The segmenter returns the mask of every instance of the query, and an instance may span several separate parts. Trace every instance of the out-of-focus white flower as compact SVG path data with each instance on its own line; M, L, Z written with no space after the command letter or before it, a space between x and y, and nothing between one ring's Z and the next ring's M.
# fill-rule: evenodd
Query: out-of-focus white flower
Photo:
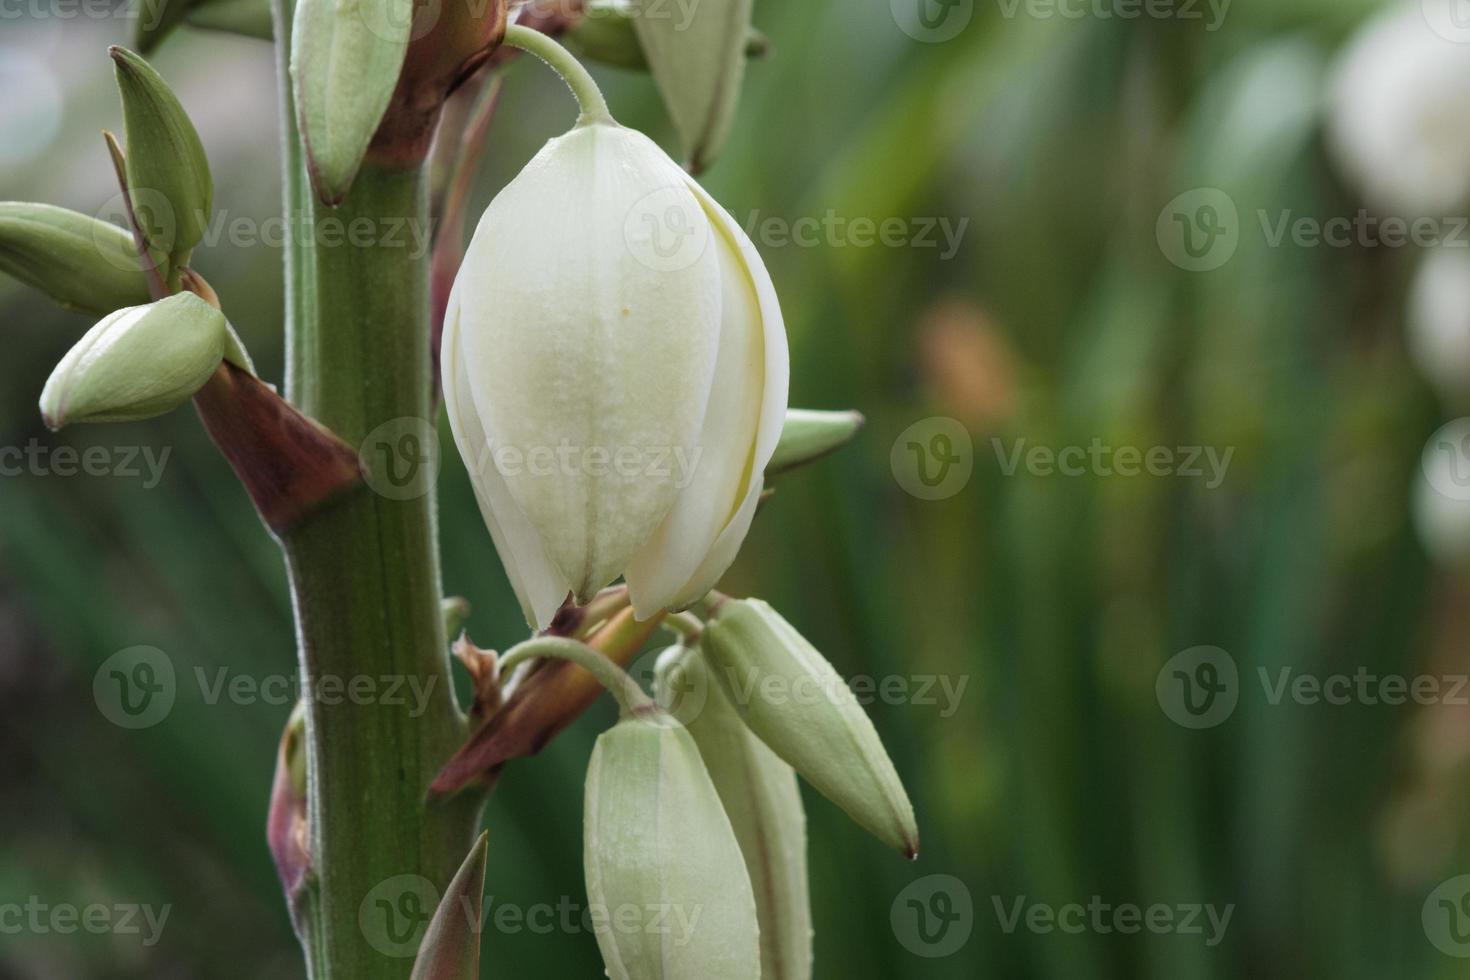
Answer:
M1408 341L1411 354L1420 371L1431 381L1447 401L1463 403L1470 395L1470 248L1441 246L1426 252L1411 288L1408 313Z
M739 224L647 137L609 121L585 118L573 131L550 141L488 207L464 259L446 313L442 358L446 402L457 445L470 471L486 522L529 621L544 629L569 592L583 602L622 573L640 618L695 601L711 588L733 560L748 530L786 414L789 366L783 321L769 274Z
M1470 43L1458 43L1432 27L1437 5L1458 3L1463 0L1411 0L1365 24L1341 56L1330 91L1329 139L1344 172L1356 183L1374 209L1404 217L1446 214L1470 200L1470 105Z
M1413 493L1412 512L1415 528L1425 549L1431 557L1442 564L1453 567L1470 565L1470 473L1462 446L1439 444L1437 439L1427 447Z

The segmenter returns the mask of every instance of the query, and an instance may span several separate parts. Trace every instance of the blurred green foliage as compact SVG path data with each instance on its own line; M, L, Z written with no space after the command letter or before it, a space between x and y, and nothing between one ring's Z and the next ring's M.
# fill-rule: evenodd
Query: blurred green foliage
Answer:
M763 3L756 16L774 51L751 69L733 137L705 184L755 234L782 297L792 344L794 405L863 410L870 422L853 447L781 480L724 588L770 600L848 675L964 683L957 706L883 697L869 707L919 810L925 850L908 866L808 793L818 977L1276 978L1440 978L1467 972L1426 940L1420 908L1436 884L1468 868L1464 709L1269 702L1256 672L1463 674L1466 580L1430 567L1409 526L1407 501L1421 447L1441 411L1405 358L1401 312L1413 249L1275 247L1249 233L1225 268L1193 275L1166 261L1155 234L1160 209L1191 188L1223 188L1243 214L1353 215L1359 206L1323 150L1321 100L1333 53L1375 5L1364 0L1235 0L1217 32L1190 20L1006 16L1011 4L976 3L973 23L950 42L924 45L898 31L886 3ZM209 700L218 677L293 676L293 638L281 560L190 411L146 424L44 432L34 405L48 370L89 323L0 282L6 356L0 368L0 446L169 450L162 481L28 474L0 479L0 836L0 902L170 904L172 913L156 945L128 935L0 934L0 974L21 977L295 977L302 971L262 833L277 739L290 705ZM612 716L603 703L535 760L511 765L491 800L485 976L601 976L591 934L496 925L498 909L581 901L581 782L591 742ZM124 20L61 24L41 18L6 24L0 56L47 75L10 98L61 98L61 128L31 159L8 157L0 194L96 211L112 193L97 127L118 125L104 46L123 37ZM223 210L258 221L276 213L275 106L269 46L183 29L155 58L201 126ZM439 486L447 589L473 602L470 632L481 645L505 648L524 630L457 458L447 458ZM1203 446L1234 450L1227 480L1005 473L999 453L1026 445ZM224 243L195 257L270 379L281 377L279 250ZM474 203L477 210L574 113L565 92L539 65L514 65ZM1203 934L1004 928L1014 903L1084 904L1233 906L1222 942ZM92 700L93 672L114 652L140 643L166 650L179 675L179 699L165 722L138 732L113 727ZM1196 732L1160 711L1154 681L1170 656L1201 644L1228 650L1242 676L1240 705L1224 724ZM974 474L960 494L932 502L907 494L891 468L894 440L915 421L958 419L973 438ZM969 940L949 956L926 958L895 934L907 884L930 874L955 875L974 909ZM964 226L958 248L861 246L833 232L812 247L780 242L759 224L829 216ZM672 142L649 78L611 69L598 71L621 121ZM0 133L23 137L24 110L0 110Z

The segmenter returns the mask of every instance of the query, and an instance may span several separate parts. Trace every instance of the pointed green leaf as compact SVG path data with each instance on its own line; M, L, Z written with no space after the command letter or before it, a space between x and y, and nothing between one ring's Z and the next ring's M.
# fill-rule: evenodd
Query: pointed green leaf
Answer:
M108 50L115 63L115 73L122 100L126 132L125 166L130 202L148 246L168 256L169 280L174 281L177 270L187 263L191 250L201 241L211 217L213 189L208 163L198 133L173 92L159 75L140 55L117 46Z
M480 956L480 927L487 857L487 833L482 833L446 890L423 938L410 980L478 980Z
M634 24L653 75L684 144L692 172L699 173L715 159L730 131L744 70L746 42L751 23L753 0L703 0L686 8L659 0L633 0Z
M131 233L115 225L69 210L48 205L18 202L0 202L0 271L42 291L63 306L100 315L119 308L147 303L151 296Z
M298 0L293 24L290 63L300 127L307 149L309 174L320 199L335 205L345 197L388 106L403 67L413 19L414 0Z

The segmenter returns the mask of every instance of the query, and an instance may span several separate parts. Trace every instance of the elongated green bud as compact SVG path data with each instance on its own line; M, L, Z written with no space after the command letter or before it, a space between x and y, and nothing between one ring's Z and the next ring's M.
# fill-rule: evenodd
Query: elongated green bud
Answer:
M123 107L126 132L125 169L131 206L151 254L173 279L178 269L187 264L192 249L202 240L212 214L213 188L209 166L198 134L172 90L142 56L116 46L108 50L115 63L115 73Z
M684 723L696 743L740 845L755 898L761 945L761 980L808 980L812 967L812 928L807 869L805 815L794 770L779 758L747 728L722 690L711 678L702 651L674 646L660 655L655 672L659 702ZM693 711L684 712L686 697Z
M684 144L692 173L699 174L715 159L729 134L744 74L746 37L751 25L753 0L704 0L677 14L663 6L660 0L633 0L634 25L655 81Z
M55 430L69 423L132 421L158 416L185 402L207 382L224 357L229 330L224 313L190 293L181 293L151 304L118 310L91 328L63 358L45 384L39 405L47 426Z
M585 792L584 867L594 931L611 980L755 980L761 971L756 910L750 881L735 835L692 737L663 711L633 713L599 737L590 760Z
M864 415L855 411L825 411L790 409L787 413L776 450L765 471L768 477L814 461L832 453L853 439L865 423Z
M748 727L803 777L878 839L912 858L918 852L918 834L912 806L873 725L847 685L820 653L767 603L752 599L724 601L704 630L701 643L714 676Z
M307 150L309 175L320 199L329 204L339 203L347 194L386 111L402 71L410 39L415 0L297 0L291 40L290 73L293 82L299 125Z
M131 233L115 225L69 210L48 205L18 202L0 202L0 271L43 291L63 306L100 315L121 307L146 303L151 297Z

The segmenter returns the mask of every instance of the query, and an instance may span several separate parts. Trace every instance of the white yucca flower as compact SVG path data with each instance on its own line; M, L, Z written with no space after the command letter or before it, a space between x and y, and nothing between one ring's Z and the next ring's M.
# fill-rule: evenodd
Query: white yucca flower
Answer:
M1409 297L1408 322L1408 343L1415 365L1433 384L1447 403L1463 404L1470 400L1470 248L1442 245L1426 251L1415 276Z
M1470 36L1470 25L1459 40L1450 30L1452 5L1464 0L1410 0L1366 23L1341 56L1330 92L1329 139L1343 170L1358 186L1372 208L1403 217L1440 216L1470 202L1470 114Z
M732 562L749 528L761 492L764 469L777 444L788 400L788 349L779 304L763 262L736 221L650 139L607 118L585 117L572 131L549 142L487 208L467 252L446 312L442 351L445 397L456 442L469 469L485 519L529 622L543 629L569 593L582 602L623 574L639 618L695 601L710 589Z

